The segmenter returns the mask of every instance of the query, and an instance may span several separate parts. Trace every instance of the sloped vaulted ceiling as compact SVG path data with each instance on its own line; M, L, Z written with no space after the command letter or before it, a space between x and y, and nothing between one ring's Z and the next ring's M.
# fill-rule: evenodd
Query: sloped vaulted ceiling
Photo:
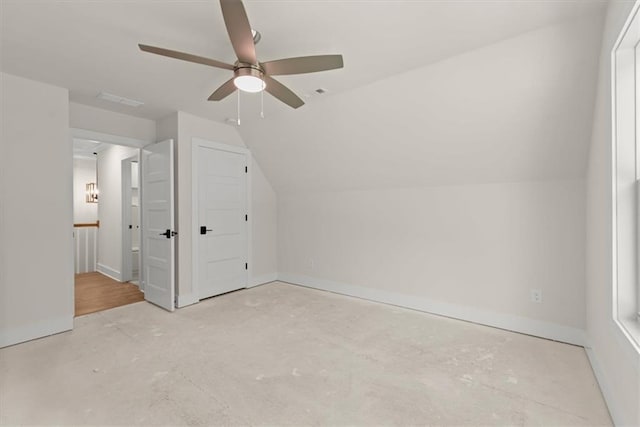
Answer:
M379 81L323 99L318 98L306 108L295 111L284 111L273 117L241 127L240 131L278 191L364 189L437 185L583 178L585 172L595 94L602 16L597 13L533 31L426 66L403 72Z
M343 53L345 69L298 76L282 76L282 81L302 96L322 87L328 89L327 95L312 95L303 108L293 111L265 95L266 120L259 119L260 95L243 95L241 133L277 191L322 190L574 178L583 176L592 115L604 0L353 1L279 0L270 1L244 0L250 21L264 35L256 50L262 60L301 55ZM68 88L72 101L150 119L160 119L178 110L220 122L236 116L236 97L230 97L219 103L207 102L206 97L230 76L221 70L139 52L137 43L149 43L233 62L234 57L217 0L116 1L0 0L0 67L2 71ZM143 107L133 108L95 98L101 90L145 102Z

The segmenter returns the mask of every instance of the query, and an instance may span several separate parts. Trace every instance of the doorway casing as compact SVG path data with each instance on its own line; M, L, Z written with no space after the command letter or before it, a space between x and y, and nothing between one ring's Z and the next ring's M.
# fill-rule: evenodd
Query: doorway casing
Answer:
M140 210L139 208L135 219L132 212L133 182L138 182L138 207L140 199L140 191L139 187L140 179L140 168L137 169L137 177L133 177L132 166L133 162L139 164L140 152L135 155L121 161L122 185L121 196L122 194L122 260L122 282L133 281L132 237L132 233L136 231L140 233L139 225L141 224ZM143 282L140 277L141 273L139 269L139 275L137 279L140 290L144 291ZM140 249L140 238L138 235L138 249ZM138 266L140 266L140 258L139 251L138 256Z
M199 301L200 290L199 289L199 268L200 252L198 235L199 219L199 207L198 203L199 195L199 185L198 152L199 148L206 148L240 154L245 156L246 164L246 209L248 216L246 223L247 231L246 257L247 263L247 282L245 286L249 286L249 279L252 275L252 198L251 179L252 175L251 164L251 154L248 148L216 142L194 137L192 140L192 200L192 240L191 244L192 250L192 287L188 299L182 298L178 294L178 307L196 303Z
M155 143L152 141L146 141L138 139L94 131L86 129L74 128L69 128L69 133L71 138L76 138L103 142L110 144L135 148L140 150L144 147ZM142 265L139 265L139 280L141 291L143 288L143 270ZM142 181L140 176L141 172L141 168L138 169L139 177L139 199L141 196L143 191L142 186ZM72 302L71 307L73 307L73 302L75 299L75 292L71 294ZM139 161L140 151L138 155L125 160L131 160L137 157ZM143 247L142 242L140 242L140 254L144 250ZM123 222L122 231L124 235L124 230L127 228ZM125 251L123 246L123 259ZM139 222L142 228L142 221ZM123 211L125 207L123 203ZM124 246L124 238L122 243ZM71 257L72 263L73 261L73 257Z

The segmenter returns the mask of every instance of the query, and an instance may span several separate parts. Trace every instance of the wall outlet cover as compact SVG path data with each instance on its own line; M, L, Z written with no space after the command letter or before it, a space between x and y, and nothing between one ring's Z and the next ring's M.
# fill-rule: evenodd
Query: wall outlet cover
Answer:
M539 289L531 289L530 294L531 301L535 303L542 303L542 291Z

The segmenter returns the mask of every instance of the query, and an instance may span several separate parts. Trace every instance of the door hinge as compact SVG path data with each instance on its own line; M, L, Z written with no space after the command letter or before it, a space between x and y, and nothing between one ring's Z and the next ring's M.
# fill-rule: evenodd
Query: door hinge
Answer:
M248 270L248 263L245 263L245 270Z
M248 166L245 166L245 173L248 173Z
M248 221L248 216L246 213L245 217L245 221Z

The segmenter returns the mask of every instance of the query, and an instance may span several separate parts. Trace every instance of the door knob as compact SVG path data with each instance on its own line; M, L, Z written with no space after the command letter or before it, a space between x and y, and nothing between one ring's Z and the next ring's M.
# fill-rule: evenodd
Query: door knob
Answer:
M211 229L207 229L206 226L200 226L200 233L201 235L205 235L208 232L213 230Z
M178 234L178 233L169 229L167 229L164 233L160 233L159 235L164 236L168 239Z

